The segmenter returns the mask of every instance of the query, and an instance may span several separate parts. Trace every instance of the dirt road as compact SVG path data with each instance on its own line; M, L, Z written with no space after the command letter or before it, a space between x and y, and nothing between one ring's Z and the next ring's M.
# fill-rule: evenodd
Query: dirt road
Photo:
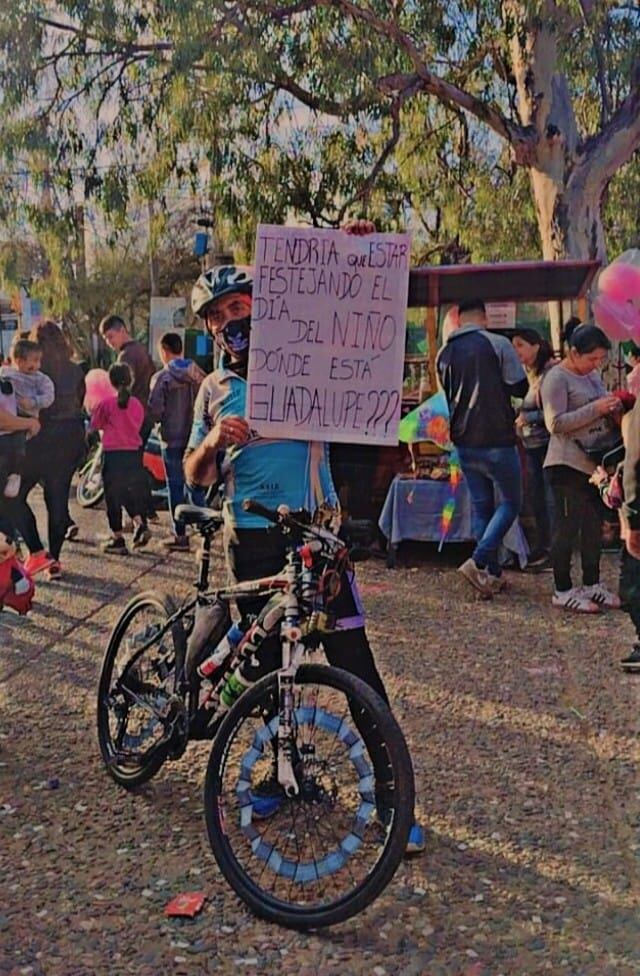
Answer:
M151 588L181 592L193 573L193 557L181 554L168 559L152 549L125 559L101 556L94 541L105 520L102 512L82 512L81 540L66 549L63 580L39 586L37 605L28 619L0 615L0 973L15 976L147 976L243 973L306 976L412 974L416 976L533 976L537 973L636 976L640 971L640 883L639 680L619 674L615 662L632 638L631 626L620 612L589 620L560 615L549 606L550 577L513 574L511 592L489 604L475 602L463 581L435 554L392 571L368 562L359 573L369 614L370 636L414 757L420 816L429 828L429 848L421 860L403 865L385 894L359 918L330 931L304 937L254 920L222 880L208 848L202 815L202 789L208 746L196 743L136 796L118 789L101 768L94 731L95 691L102 654L111 626L131 593ZM162 912L172 895L202 889L209 896L203 913L193 921L169 921ZM605 564L609 582L615 579L614 556Z

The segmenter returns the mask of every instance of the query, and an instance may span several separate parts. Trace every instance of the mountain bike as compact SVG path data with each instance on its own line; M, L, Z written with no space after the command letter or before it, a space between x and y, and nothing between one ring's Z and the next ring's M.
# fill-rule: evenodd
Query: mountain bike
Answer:
M103 759L112 778L129 790L149 780L167 760L182 756L189 739L213 739L204 788L205 817L210 844L220 869L239 897L260 917L301 930L339 923L366 908L389 883L404 853L413 816L414 792L413 771L404 736L386 704L369 686L345 670L316 663L324 633L333 627L332 606L354 563L367 554L325 527L283 507L274 512L248 500L244 508L269 520L285 539L286 562L278 575L209 589L210 546L221 521L220 512L180 505L177 515L203 536L196 592L181 604L152 592L133 597L115 626L106 651L98 691L98 738ZM244 596L267 598L256 618L245 622L242 639L211 677L211 688L205 696L199 670L230 629L230 602ZM247 687L247 666L259 660L262 642L277 634L282 659L278 668Z

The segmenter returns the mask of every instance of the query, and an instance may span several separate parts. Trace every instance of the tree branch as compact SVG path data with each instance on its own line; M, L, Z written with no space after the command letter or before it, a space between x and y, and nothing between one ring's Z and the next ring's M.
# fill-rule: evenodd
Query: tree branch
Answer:
M287 92L292 95L303 104L316 111L329 115L341 118L352 115L364 110L370 105L370 101L364 98L351 101L339 102L321 95L315 95L305 89L292 78L284 72L275 72L268 83Z
M282 7L269 2L261 3L238 3L238 7L242 9L246 14L255 11L256 9L274 21L281 23L296 15L314 10L318 5L316 0L299 0L299 2Z
M628 162L640 145L640 80L638 76L640 65L639 61L632 72L633 80L631 89L628 95L599 134L585 141L582 148L582 156L578 161L572 175L571 182L584 186L603 189L621 167Z
M85 52L88 57L99 54L114 54L118 52L125 54L133 52L152 53L159 51L171 51L175 48L173 42L167 41L158 41L147 43L135 43L112 38L113 47L110 51ZM105 38L88 32L79 26L50 19L38 15L35 20L43 26L62 32L72 33L75 37L94 41L100 44L105 43Z
M487 125L502 138L511 143L531 139L531 133L505 117L499 110L466 91L432 73L427 67L422 56L411 37L399 27L395 21L381 19L369 9L357 5L350 0L320 0L319 5L339 8L354 21L364 23L381 35L395 42L398 47L402 49L412 62L414 69L414 74L399 74L387 76L378 81L378 86L381 91L404 89L414 83L414 79L420 79L422 90L434 96L447 106L457 105Z
M522 126L508 119L496 109L478 98L435 76L426 69L410 74L397 74L385 76L378 80L377 87L384 93L414 87L414 92L421 90L436 97L445 107L462 109L487 125L502 138L511 144L524 143L531 143L534 135L528 127Z
M600 118L601 126L605 124L612 114L612 100L607 82L605 62L600 35L608 31L608 11L604 10L604 21L600 29L593 22L594 5L593 0L579 0L586 28L591 37L597 70L597 79L600 92L601 104L601 113Z
M602 191L620 168L629 161L640 145L640 85L636 85L600 133L585 142L581 159L577 163L571 176L570 182L574 187L583 187Z
M338 225L342 224L348 210L358 201L366 197L374 185L387 160L397 146L401 136L400 112L403 102L410 96L406 93L405 97L401 96L395 100L391 107L392 125L392 133L382 150L370 172L356 193L342 205L338 214Z

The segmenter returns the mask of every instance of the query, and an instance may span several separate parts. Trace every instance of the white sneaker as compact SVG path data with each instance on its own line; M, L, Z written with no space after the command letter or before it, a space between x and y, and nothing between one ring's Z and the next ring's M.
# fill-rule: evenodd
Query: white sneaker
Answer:
M600 606L588 597L582 588L573 588L567 591L555 591L552 598L552 605L561 608L573 611L578 613L595 614L600 613Z
M494 593L494 589L492 585L488 571L480 568L475 564L473 558L469 558L457 569L477 591L478 590L485 599L491 599Z
M618 595L610 591L601 583L597 583L589 586L583 586L581 590L584 596L601 607L607 609L620 609L621 605L621 601Z
M21 475L14 473L8 476L6 482L4 490L4 497L12 499L17 497L19 493L21 482Z

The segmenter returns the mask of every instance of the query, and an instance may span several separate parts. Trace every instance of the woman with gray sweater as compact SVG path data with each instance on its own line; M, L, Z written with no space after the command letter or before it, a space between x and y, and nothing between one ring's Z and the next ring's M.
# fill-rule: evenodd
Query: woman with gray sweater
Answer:
M598 327L590 325L579 325L566 332L567 352L561 363L549 371L542 384L541 393L545 421L550 437L545 463L554 498L554 521L551 551L555 588L552 602L554 606L582 613L597 613L603 608L618 608L621 600L601 584L599 569L603 509L597 490L589 481L598 463L598 451L603 452L616 441L614 416L620 409L620 401L606 390L599 372L611 347L609 339ZM572 551L579 542L583 585L574 588L571 576Z

